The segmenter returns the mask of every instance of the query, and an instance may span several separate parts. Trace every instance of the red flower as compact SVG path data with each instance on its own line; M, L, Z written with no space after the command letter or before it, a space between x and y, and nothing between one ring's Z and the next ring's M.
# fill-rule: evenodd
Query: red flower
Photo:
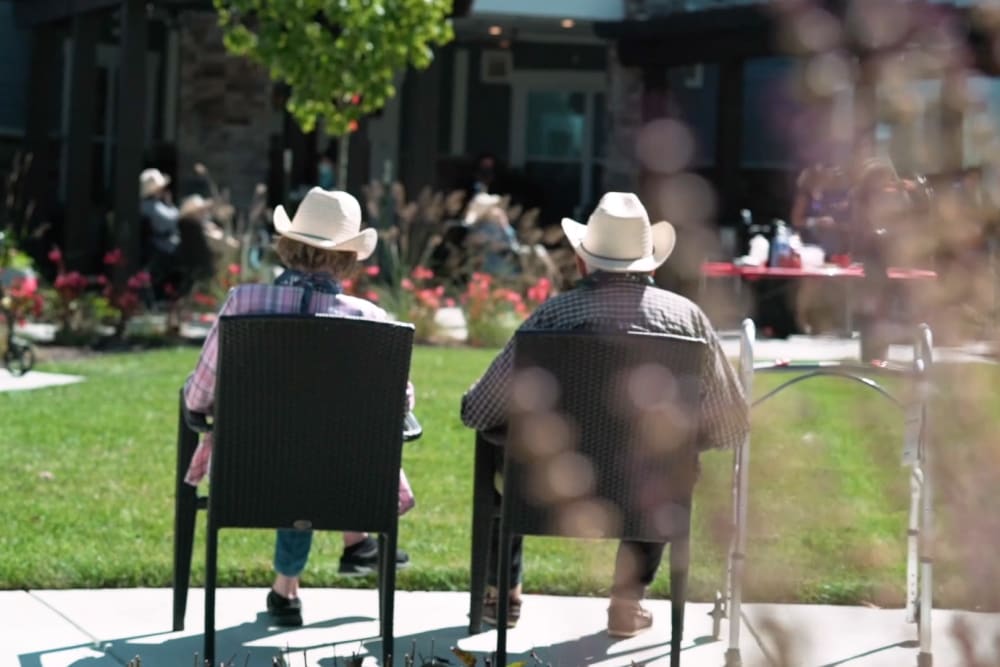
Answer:
M108 283L108 278L104 275L97 275L96 280L97 284L101 286L106 286Z
M380 272L380 267L373 265L365 268L365 273L370 277L375 277L379 276Z
M354 132L358 130L359 126L358 122L355 120L351 120L348 127L349 131L350 132Z
M368 290L365 294L364 298L370 301L374 302L378 302L379 298L378 293L372 290Z
M199 292L192 295L192 298L194 302L200 305L206 306L213 307L217 304L217 300L213 296Z
M55 264L61 263L62 259L62 255L61 250L57 247L53 247L53 249L49 252L47 256L49 260Z
M170 283L164 283L163 288L164 294L169 298L173 298L177 296L178 293L176 288Z
M137 290L149 287L151 284L151 278L149 273L141 270L129 278L127 282L127 287L131 290Z
M344 292L349 294L352 293L355 286L355 281L351 279L346 279L341 282L342 290L343 288Z
M121 249L115 248L104 255L103 261L106 266L116 266L121 263L123 256Z
M241 269L240 265L234 263L228 264L227 270L230 275L236 276L241 273Z

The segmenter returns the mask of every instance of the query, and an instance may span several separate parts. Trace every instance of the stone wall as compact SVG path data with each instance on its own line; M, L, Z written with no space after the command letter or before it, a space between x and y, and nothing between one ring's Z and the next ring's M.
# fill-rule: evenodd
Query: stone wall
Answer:
M215 12L187 11L180 15L179 37L180 49L178 80L177 138L179 194L186 194L199 185L192 168L198 162L206 164L219 187L231 189L233 203L239 208L247 208L257 183L268 183L269 149L272 134L281 132L281 114L272 109L272 85L266 70L242 58L228 55L222 42L222 34Z

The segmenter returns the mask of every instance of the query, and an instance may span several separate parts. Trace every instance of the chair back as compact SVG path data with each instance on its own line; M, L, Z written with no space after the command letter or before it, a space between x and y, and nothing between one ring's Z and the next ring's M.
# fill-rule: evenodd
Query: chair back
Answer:
M522 331L515 336L514 377L510 403L510 429L505 459L504 520L515 534L553 535L589 538L617 538L658 542L689 534L691 496L697 471L696 437L700 420L700 378L706 347L704 340L669 335L637 333Z
M213 452L210 477L209 516L217 526L382 531L392 530L396 517L406 388L413 340L413 325L338 317L283 315L224 316L220 321Z

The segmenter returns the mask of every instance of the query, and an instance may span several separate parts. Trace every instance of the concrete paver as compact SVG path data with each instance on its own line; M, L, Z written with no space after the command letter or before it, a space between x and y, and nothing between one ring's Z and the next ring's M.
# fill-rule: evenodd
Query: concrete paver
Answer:
M0 665L57 667L123 665L138 654L144 666L194 665L202 646L203 592L192 588L184 632L170 632L170 589L119 589L70 591L0 592ZM221 589L217 599L217 660L250 667L270 665L274 656L285 654L289 665L332 667L353 654L367 655L365 665L375 665L381 650L378 639L377 599L374 589L303 589L305 626L293 630L270 627L264 608L264 589ZM848 607L746 604L741 646L744 667L834 667L894 667L917 664L916 626L904 623L903 611ZM652 630L628 640L613 640L605 634L606 599L526 595L521 623L509 633L510 661L525 659L531 664L530 650L534 650L542 664L616 666L669 664L669 600L648 601L656 619ZM396 666L414 646L419 657L441 656L459 662L448 650L454 645L483 657L494 648L495 631L466 636L468 594L452 592L400 592L396 595ZM992 656L994 638L1000 636L1000 615L934 611L934 664L955 667L963 665L953 631L957 618L969 624L980 657ZM723 642L712 639L708 604L688 603L682 663L687 667L722 667L727 626L723 623ZM781 628L788 642L777 641L773 628Z
M77 383L84 381L83 377L71 375L41 372L33 370L21 376L13 376L5 369L0 369L0 392L9 391L22 391Z

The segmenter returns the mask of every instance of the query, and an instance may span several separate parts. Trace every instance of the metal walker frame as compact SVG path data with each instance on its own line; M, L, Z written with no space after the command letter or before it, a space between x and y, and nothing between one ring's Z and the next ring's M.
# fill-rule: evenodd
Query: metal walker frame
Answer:
M933 340L930 328L925 323L918 327L914 345L914 359L911 366L895 364L866 365L858 363L825 362L811 363L770 362L758 364L754 362L755 324L747 318L741 326L740 373L745 393L752 409L794 384L815 377L840 377L858 382L880 394L903 412L905 421L903 463L910 467L910 506L907 539L906 622L917 624L919 647L917 667L931 667L933 663L931 644L931 613L933 606L933 490L931 473L930 420L928 405L930 399ZM728 554L725 593L717 593L713 612L713 637L721 638L721 619L728 619L728 646L725 656L725 667L741 667L740 637L741 623L745 617L742 608L742 593L747 541L747 517L751 439L749 433L743 444L734 451L732 496L734 530ZM873 375L901 377L911 379L917 386L912 404L904 404L874 379ZM757 400L751 399L755 372L791 373L795 375Z

